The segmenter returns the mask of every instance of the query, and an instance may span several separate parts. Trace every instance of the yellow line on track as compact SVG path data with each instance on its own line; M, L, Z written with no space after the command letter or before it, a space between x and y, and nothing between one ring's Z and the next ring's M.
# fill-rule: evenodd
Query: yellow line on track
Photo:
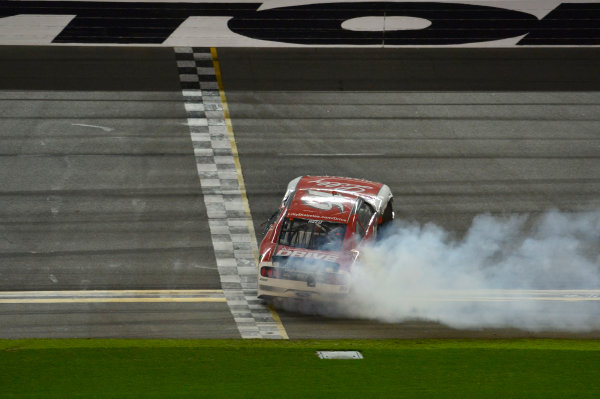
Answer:
M250 210L240 161L232 125L226 97L224 89L218 56L217 49L213 47L211 49L211 55L219 90L219 92L223 108L224 117L226 125L233 158L237 173L238 181L244 210L247 217L247 223L256 264L258 264L258 255L256 251L258 247ZM280 334L283 339L289 339L289 338L279 316L273 308L269 307L273 319L276 324Z
M225 93L220 69L220 65L216 48L212 47L211 50L211 54L223 109L224 117L228 133L228 137L232 151L232 155L236 169L238 181L244 209L247 216L249 234L253 244L253 250L256 261L258 257L256 251L257 246L255 232L251 216L242 170L236 143Z
M268 306L268 308L277 327L280 334L283 339L289 339L289 338L281 320L279 316L274 307L270 306Z

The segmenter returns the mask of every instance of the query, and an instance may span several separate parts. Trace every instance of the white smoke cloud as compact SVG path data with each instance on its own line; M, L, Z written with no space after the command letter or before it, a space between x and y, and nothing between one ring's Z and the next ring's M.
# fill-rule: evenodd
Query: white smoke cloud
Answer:
M526 216L494 217L487 215L477 216L465 236L459 239L432 223L422 226L396 220L382 240L362 250L359 264L353 268L353 293L342 309L344 315L390 322L398 322L417 318L437 321L455 328L511 327L533 331L548 330L587 331L600 329L600 301L576 299L598 297L600 286L600 211L573 213L551 211L534 219Z

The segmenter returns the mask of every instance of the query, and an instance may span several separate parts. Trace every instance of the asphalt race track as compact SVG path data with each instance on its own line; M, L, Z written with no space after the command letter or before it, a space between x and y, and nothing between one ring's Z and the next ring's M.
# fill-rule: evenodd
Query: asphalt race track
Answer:
M1 47L0 51L2 126L2 221L1 290L140 290L221 289L183 105L173 50L169 48L142 49ZM29 336L63 337L67 336L136 337L240 337L226 302L160 303L139 302L83 303L75 298L70 303L2 304L0 312L0 335L4 337Z
M77 296L63 300L12 303L0 295L0 337L144 337L235 338L240 336L222 294L194 157L172 48L9 47L0 47L0 168L0 292L119 290L119 296L93 302ZM600 60L597 49L384 49L223 49L218 51L224 85L255 228L260 241L260 224L276 209L288 181L301 174L324 174L362 177L387 183L395 194L398 216L421 223L434 222L459 235L465 232L476 214L538 213L553 208L570 211L600 209L600 139L598 132L600 109ZM399 324L333 319L283 311L279 314L290 338L560 337L600 338L600 331L576 334L553 332L531 333L512 329L461 331L432 322L413 321ZM171 291L192 290L182 298L173 298ZM128 302L130 296L144 296L144 301Z
M538 49L481 49L323 50L220 49L219 55L226 92L255 226L260 240L260 226L277 207L288 181L301 174L354 176L385 182L395 195L395 207L399 217L421 223L433 222L459 235L465 232L474 216L483 213L502 214L523 213L535 214L552 208L564 210L595 210L600 206L600 145L598 132L600 109L600 79L595 71L600 65L597 49L548 50ZM411 322L398 325L318 318L291 313L279 312L290 338L476 337L531 336L515 330L474 331L455 331L435 323ZM541 336L566 336L563 334L545 333Z

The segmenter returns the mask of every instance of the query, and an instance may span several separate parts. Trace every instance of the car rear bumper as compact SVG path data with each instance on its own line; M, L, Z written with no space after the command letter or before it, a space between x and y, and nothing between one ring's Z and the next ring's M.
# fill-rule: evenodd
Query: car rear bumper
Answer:
M314 287L309 286L305 281L288 280L279 278L269 278L258 276L258 298L270 298L274 297L304 299L318 301L334 301L342 299L347 296L349 289L349 285L337 285L320 283L316 283Z

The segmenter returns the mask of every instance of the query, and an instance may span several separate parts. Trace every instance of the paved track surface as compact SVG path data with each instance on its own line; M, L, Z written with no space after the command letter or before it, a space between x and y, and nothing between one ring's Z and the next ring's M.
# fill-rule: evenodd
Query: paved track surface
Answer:
M459 235L467 229L474 214L537 212L553 207L565 210L599 209L600 185L598 118L600 107L600 60L597 50L333 50L300 50L220 49L219 57L256 230L277 206L287 182L297 175L310 173L360 176L388 183L396 194L399 216L420 222L434 221ZM220 289L219 282L178 81L173 49L1 47L0 52L0 134L1 144L0 225L0 290ZM74 303L0 304L0 337L240 337L225 303ZM367 321L329 319L292 312L280 313L290 338L477 337L555 336L600 337L600 333L566 334L549 332L533 334L515 330L458 331L435 323L380 324Z
M220 289L220 284L185 113L173 50L169 48L118 48L0 47L0 167L3 171L0 186L0 290L199 289ZM122 336L127 337L240 337L226 303L162 304L88 304L66 303L47 305L0 304L0 337Z
M394 193L398 217L423 223L434 222L459 236L466 231L477 214L537 213L553 208L564 210L590 210L600 208L600 138L598 134L600 109L599 53L597 49L413 50L319 50L219 49L219 59L254 222L257 228L277 207L288 181L301 174L324 174L361 177L387 183ZM512 337L543 336L600 337L600 332L584 334L532 333L509 329L470 331L453 330L435 323L409 322L395 325L353 320L335 320L284 311L280 314L290 338L437 337Z

